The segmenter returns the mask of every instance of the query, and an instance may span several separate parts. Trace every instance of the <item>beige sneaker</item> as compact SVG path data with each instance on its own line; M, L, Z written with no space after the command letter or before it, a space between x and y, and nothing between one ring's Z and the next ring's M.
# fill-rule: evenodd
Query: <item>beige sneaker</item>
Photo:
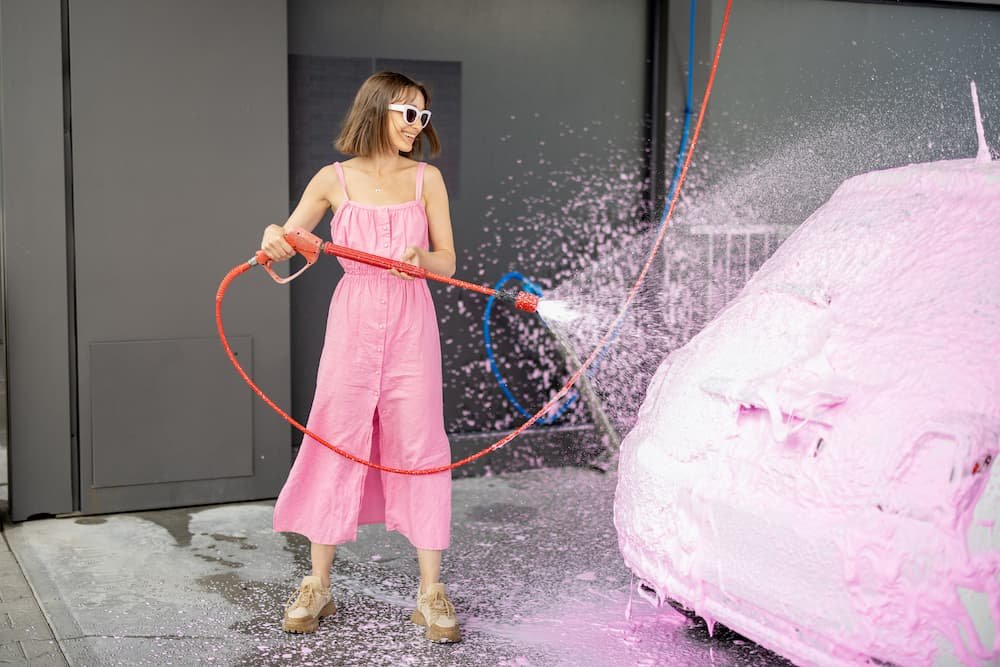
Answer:
M323 588L320 578L316 576L305 576L297 592L292 594L287 602L282 623L283 631L295 633L310 633L316 631L320 619L337 613L335 604L331 599L331 591L327 588Z
M418 593L417 606L411 617L412 622L427 627L426 638L434 642L444 643L461 641L461 633L457 620L454 607L446 595L444 583L431 584L425 593Z

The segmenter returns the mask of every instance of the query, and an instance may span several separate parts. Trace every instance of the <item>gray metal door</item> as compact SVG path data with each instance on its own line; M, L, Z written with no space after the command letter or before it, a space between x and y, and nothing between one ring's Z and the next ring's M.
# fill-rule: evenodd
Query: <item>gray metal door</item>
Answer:
M288 197L287 132L287 50L285 4L271 0L148 0L91 0L68 4L72 127L72 191L80 442L80 505L82 512L105 512L273 497L287 474L290 452L289 429L251 394L229 365L214 334L214 294L226 270L251 255L266 224L285 220ZM224 313L239 358L273 398L287 405L289 394L288 294L257 271L235 283Z

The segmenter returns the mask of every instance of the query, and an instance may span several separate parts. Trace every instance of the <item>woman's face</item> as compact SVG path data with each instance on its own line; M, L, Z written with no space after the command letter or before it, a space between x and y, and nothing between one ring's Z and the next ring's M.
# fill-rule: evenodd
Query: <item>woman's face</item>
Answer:
M412 123L407 124L403 111L390 110L388 115L389 133L390 140L394 149L403 153L408 153L412 151L414 141L423 129L419 117ZM396 103L412 105L419 111L424 110L425 100L420 90L413 90L405 99L397 101Z

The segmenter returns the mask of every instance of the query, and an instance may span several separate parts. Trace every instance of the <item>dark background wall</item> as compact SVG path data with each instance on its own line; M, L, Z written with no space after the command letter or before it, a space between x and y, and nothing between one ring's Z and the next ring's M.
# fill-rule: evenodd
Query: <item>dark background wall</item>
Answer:
M297 90L292 75L292 206L314 170L339 158L329 145L359 83L375 69L396 68L432 86L434 121L446 149L439 161L448 183L458 259L458 277L490 284L512 268L545 285L572 264L570 257L585 247L596 220L586 220L574 207L590 208L585 217L634 227L642 221L619 216L620 207L635 207L643 200L648 92L648 2L636 1L610 3L603 0L487 3L362 1L330 3L317 0L292 0L288 3L290 71L326 69L324 82ZM445 379L446 427L451 434L503 429L518 417L507 404L485 364L481 328L485 299L433 286L442 332ZM329 297L340 271L331 261L297 281L292 289L293 401L296 414L304 418L310 405ZM536 409L560 376L561 364L534 320L498 307L496 314L498 355L511 384L526 406ZM597 211L601 185L580 199L584 169L596 183L618 174L624 166L630 171L628 188L620 188L613 206ZM326 115L300 113L295 109L318 103L298 98L318 93ZM565 245L556 252L538 249L555 235L566 235ZM295 144L299 121L310 127L307 144ZM543 368L550 376L547 382L535 377ZM570 418L586 422L585 413ZM326 221L318 231L329 234Z

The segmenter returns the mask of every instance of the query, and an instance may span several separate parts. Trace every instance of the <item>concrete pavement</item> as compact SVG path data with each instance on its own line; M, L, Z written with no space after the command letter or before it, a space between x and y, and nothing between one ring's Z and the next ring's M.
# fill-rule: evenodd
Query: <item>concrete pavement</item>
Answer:
M61 666L67 663L47 621L13 554L9 549L6 540L0 540L0 664L23 664L51 666Z
M308 567L308 544L302 537L271 532L272 503L264 502L99 516L39 520L4 526L4 534L18 560L0 558L0 582L17 582L22 567L36 594L12 593L9 615L16 624L0 643L0 661L53 665L575 665L768 665L788 663L737 635L723 631L710 639L704 626L666 607L657 610L635 596L629 604L633 582L619 555L611 515L615 476L583 468L565 467L455 480L452 547L446 554L443 574L463 626L466 640L456 645L430 645L409 619L418 579L414 552L405 539L378 526L362 528L358 541L340 548L333 572L333 591L340 610L311 635L289 635L279 629L283 605ZM45 615L31 607L36 596Z

